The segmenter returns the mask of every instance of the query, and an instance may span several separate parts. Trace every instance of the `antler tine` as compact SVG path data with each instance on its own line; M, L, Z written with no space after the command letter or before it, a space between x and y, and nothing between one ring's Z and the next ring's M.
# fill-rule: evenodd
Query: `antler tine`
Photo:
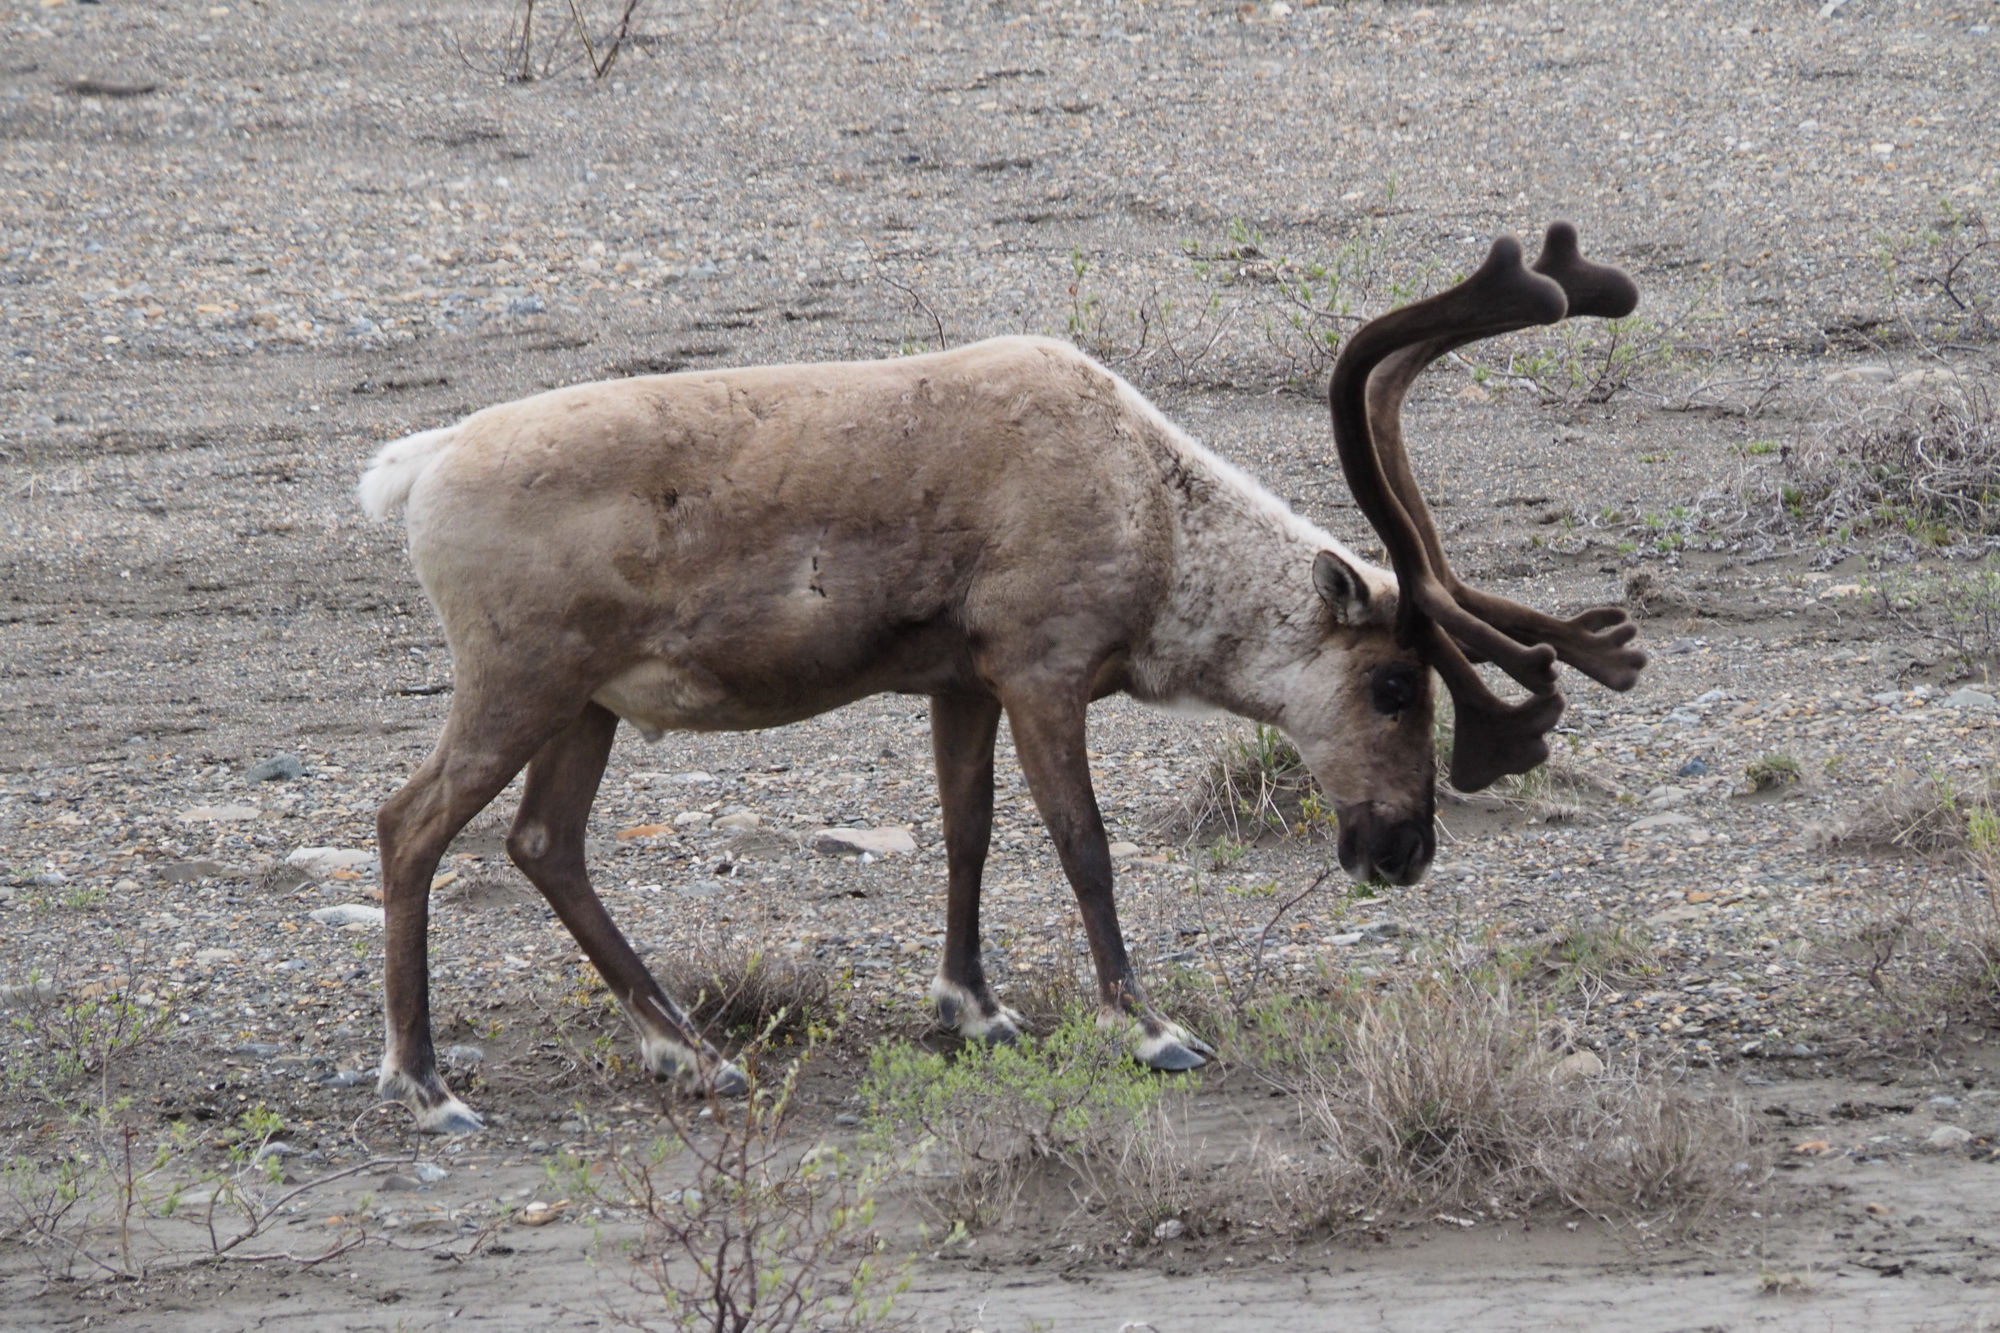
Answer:
M1350 338L1334 368L1329 396L1336 446L1351 493L1382 539L1400 582L1396 637L1440 673L1453 696L1456 713L1451 779L1462 790L1477 790L1508 773L1527 771L1547 758L1546 736L1566 705L1554 686L1554 651L1547 646L1524 647L1464 611L1435 576L1425 536L1387 478L1370 426L1367 381L1377 366L1403 349L1438 342L1467 341L1561 319L1568 306L1559 284L1525 269L1518 240L1501 236L1477 271L1449 290L1371 321ZM1493 660L1535 692L1533 697L1511 706L1494 695L1474 669L1454 638Z
M1407 346L1385 358L1368 380L1368 409L1373 435L1389 485L1416 523L1434 574L1461 608L1517 644L1549 644L1560 659L1611 688L1628 691L1649 659L1642 650L1629 646L1639 631L1620 607L1594 607L1569 620L1561 620L1507 598L1475 590L1458 578L1443 552L1436 525L1416 483L1403 440L1400 409L1413 380L1432 362L1477 338L1460 333ZM1563 287L1570 314L1615 318L1630 313L1640 298L1636 285L1621 270L1582 259L1574 226L1560 221L1549 226L1535 270ZM1465 643L1475 661L1480 657L1476 644Z

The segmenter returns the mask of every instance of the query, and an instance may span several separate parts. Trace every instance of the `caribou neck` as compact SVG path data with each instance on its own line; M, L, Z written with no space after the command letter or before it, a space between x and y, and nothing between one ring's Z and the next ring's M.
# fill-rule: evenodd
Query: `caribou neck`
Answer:
M1175 581L1170 597L1153 622L1151 636L1133 654L1129 691L1138 699L1176 710L1218 711L1285 728L1288 710L1302 697L1301 678L1318 671L1325 654L1342 652L1350 634L1333 621L1311 580L1313 560L1320 551L1333 549L1367 574L1376 595L1394 595L1394 576L1365 564L1342 544L1295 513L1242 472L1170 427L1161 462L1173 503Z

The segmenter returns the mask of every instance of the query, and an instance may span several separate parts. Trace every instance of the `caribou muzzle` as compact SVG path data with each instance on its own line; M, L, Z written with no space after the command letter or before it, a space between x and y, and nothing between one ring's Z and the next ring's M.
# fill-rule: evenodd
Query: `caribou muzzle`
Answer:
M1342 868L1358 882L1378 879L1397 886L1408 886L1420 880L1429 868L1436 851L1434 814L1427 808L1420 817L1398 819L1395 812L1368 802L1340 805L1337 810L1339 829L1337 851Z

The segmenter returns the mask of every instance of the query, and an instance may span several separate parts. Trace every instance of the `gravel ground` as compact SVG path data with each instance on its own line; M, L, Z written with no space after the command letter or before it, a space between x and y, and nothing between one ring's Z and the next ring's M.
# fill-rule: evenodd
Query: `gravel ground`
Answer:
M1792 449L1895 391L1874 383L1924 365L1990 377L1992 345L1965 339L1924 356L1905 334L1948 313L1912 241L1946 202L1974 217L2000 188L2000 4L1823 6L1079 4L982 7L651 5L613 77L506 84L489 72L501 8L67 3L0 8L0 305L8 357L0 418L0 986L134 993L164 1033L117 1072L148 1122L220 1123L257 1101L281 1109L301 1150L341 1163L378 1054L379 929L310 915L373 902L372 813L432 743L449 697L450 662L393 530L363 522L350 489L373 446L488 403L564 382L695 366L878 355L1005 332L1072 333L1147 387L1173 417L1361 550L1371 545L1338 480L1323 413L1269 277L1279 256L1351 256L1355 298L1371 306L1466 266L1492 233L1574 219L1592 255L1628 266L1680 341L1612 402L1549 405L1459 364L1434 371L1410 409L1417 459L1461 568L1490 588L1558 609L1627 597L1656 660L1630 697L1575 682L1557 783L1499 800L1450 801L1431 877L1382 899L1321 891L1276 923L1281 971L1402 973L1443 953L1534 947L1588 925L1640 938L1656 967L1561 1000L1562 1040L1688 1071L1769 1107L1773 1144L1828 1136L1839 1151L1807 1174L1891 1172L1906 1200L1963 1199L1951 1244L1857 1231L1822 1201L1774 1246L1823 1270L1994 1279L1992 1035L1926 1010L1938 944L1970 882L1937 864L1835 848L1816 835L1906 776L1991 766L2000 712L1960 695L1965 667L1852 591L1890 545L1825 547L1754 523L1656 544L1640 518L1773 492ZM883 698L774 734L620 740L593 820L592 865L615 916L657 958L703 936L762 940L853 973L867 1030L914 1033L942 930L942 865L922 704ZM440 1028L493 1120L491 1170L649 1114L631 1075L579 1076L574 1051L536 1043L576 1027L577 951L499 852L497 813L473 825L442 868L433 962ZM1214 851L1160 831L1233 727L1109 703L1094 714L1094 773L1123 855L1120 904L1142 968L1240 969L1275 904L1312 880L1331 848L1306 837ZM1083 965L1067 889L1006 751L987 927L1002 977ZM58 1157L72 1140L39 1100L0 1091L10 1153ZM817 828L903 826L919 850L866 864L809 850ZM1617 1288L1652 1262L1589 1253L1572 1270ZM1788 755L1805 780L1755 794L1746 769ZM1921 921L1873 968L1886 927L1907 906ZM1938 1122L1975 1135L1951 1155L1922 1150ZM457 1221L493 1217L498 1195L467 1190ZM298 774L255 782L253 766L289 754Z

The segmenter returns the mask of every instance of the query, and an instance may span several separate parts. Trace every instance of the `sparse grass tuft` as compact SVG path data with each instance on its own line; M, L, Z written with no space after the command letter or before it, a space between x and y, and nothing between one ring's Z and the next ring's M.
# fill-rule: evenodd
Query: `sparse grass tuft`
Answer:
M1659 975L1661 967L1656 949L1639 929L1622 926L1586 925L1558 932L1503 957L1503 966L1525 986L1553 994L1580 992L1592 995L1629 988L1635 982Z
M1481 1217L1517 1212L1543 1201L1559 1201L1599 1216L1646 1217L1651 1225L1695 1226L1745 1199L1766 1174L1751 1141L1748 1117L1735 1105L1642 1074L1635 1066L1582 1073L1557 1067L1559 1056L1539 1043L1540 1012L1519 1004L1509 986L1478 977L1455 976L1384 994L1364 994L1331 1020L1338 1060L1305 1070L1308 1121L1317 1133L1322 1166L1300 1192L1321 1221L1341 1228L1388 1214L1427 1215L1441 1210Z
M1745 766L1745 774L1753 791L1762 792L1794 785L1801 779L1801 769L1795 757L1786 753L1767 753L1752 760Z
M1885 785L1861 806L1841 819L1811 830L1812 841L1824 848L1850 847L1874 850L1902 850L1928 857L2000 855L2000 809L2000 797L1990 776L1982 775L1958 782L1939 773Z
M1189 840L1212 839L1241 847L1265 833L1331 836L1337 831L1336 819L1295 747L1274 727L1259 725L1250 733L1232 738L1222 745L1192 789L1162 824L1162 832Z

